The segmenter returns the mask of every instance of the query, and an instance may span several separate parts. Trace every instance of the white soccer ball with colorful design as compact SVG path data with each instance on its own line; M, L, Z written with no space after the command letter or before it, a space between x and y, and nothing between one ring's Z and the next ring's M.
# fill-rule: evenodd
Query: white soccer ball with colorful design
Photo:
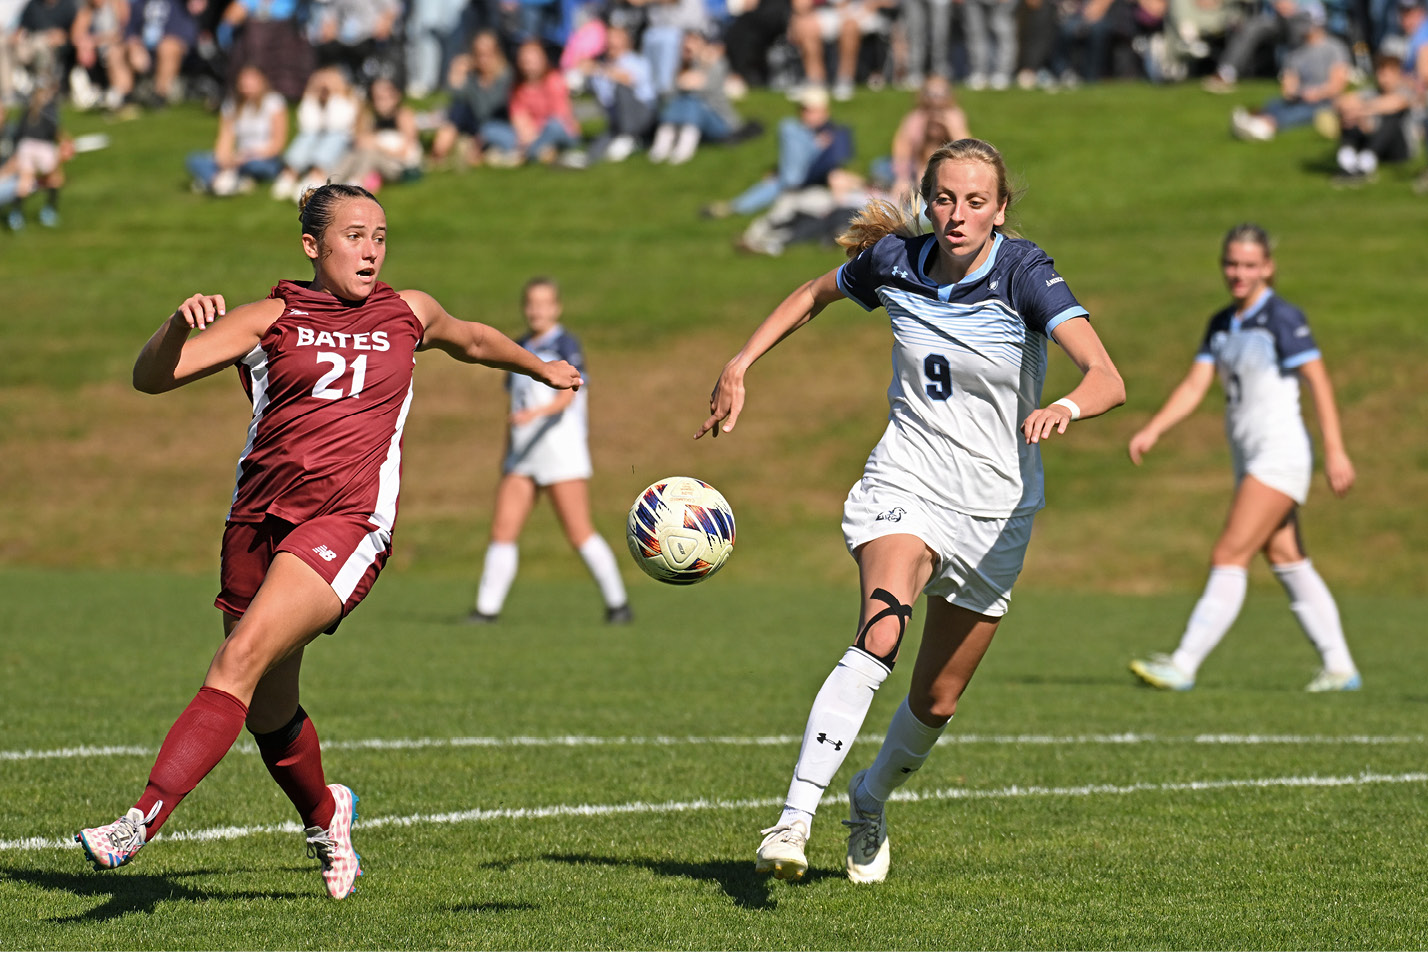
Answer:
M717 490L698 478L675 476L655 482L639 494L630 510L627 523L627 542L635 561L645 573L659 581L679 585L693 584L711 576L725 564L732 552L735 540L735 519L729 504Z

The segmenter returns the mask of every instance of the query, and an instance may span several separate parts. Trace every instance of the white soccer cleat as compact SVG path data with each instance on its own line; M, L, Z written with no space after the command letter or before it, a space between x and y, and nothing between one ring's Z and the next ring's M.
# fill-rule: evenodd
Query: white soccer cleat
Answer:
M1344 673L1337 673L1322 669L1306 687L1307 692L1323 692L1352 691L1362 689L1362 680L1360 674L1356 671Z
M332 793L337 805L328 829L313 826L305 829L308 857L319 860L328 894L335 899L344 899L354 892L356 878L361 875L360 856L356 854L351 838L352 825L358 817L354 806L359 799L347 786L329 783L328 788Z
M146 825L152 821L162 803L160 801L147 817L137 808L130 808L124 816L107 825L81 830L74 838L79 843L97 871L121 867L129 863L147 841Z
M810 835L806 825L803 821L796 821L789 825L779 825L760 831L765 837L757 850L756 873L772 873L776 879L789 881L801 879L808 867L804 848Z
M890 847L887 835L885 812L868 813L861 810L857 805L856 792L868 770L862 770L853 777L849 784L850 818L842 823L850 829L846 861L849 880L855 883L879 883L886 879L890 864Z
M1132 672L1147 684L1158 689L1177 691L1186 691L1193 689L1195 682L1194 677L1186 673L1173 663L1170 656L1163 654L1156 654L1145 660L1133 660L1129 666Z

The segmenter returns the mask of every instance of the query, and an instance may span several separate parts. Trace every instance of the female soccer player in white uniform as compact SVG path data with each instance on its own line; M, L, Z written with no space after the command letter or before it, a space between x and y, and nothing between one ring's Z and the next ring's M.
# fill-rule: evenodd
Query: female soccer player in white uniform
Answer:
M990 143L966 138L941 147L928 161L919 189L934 233L918 235L912 218L881 202L867 207L842 238L851 260L799 287L772 312L724 368L711 396L709 416L696 435L733 429L744 404L746 371L758 358L837 299L850 297L866 309L886 308L894 336L889 425L844 504L843 531L861 574L861 608L857 636L814 699L783 814L758 847L756 868L782 879L798 879L808 867L804 849L819 800L846 756L877 690L892 669L917 595L928 593L927 616L909 694L895 715L874 764L851 779L847 868L853 882L881 882L890 864L883 803L921 765L950 718L1003 616L1029 540L1032 517L1045 504L1038 442L1060 433L1074 420L1101 414L1124 402L1124 384L1082 308L1040 247L1003 231L1010 195L1003 158ZM1041 407L1047 337L1053 337L1084 373L1070 395Z
M1236 619L1246 594L1247 568L1255 553L1262 551L1290 598L1290 608L1322 659L1322 669L1306 688L1315 692L1359 689L1362 681L1347 648L1336 603L1306 555L1299 534L1297 506L1304 503L1311 481L1313 448L1300 409L1300 380L1307 383L1315 401L1324 444L1326 476L1335 495L1344 496L1355 481L1355 471L1345 449L1331 383L1303 312L1276 295L1271 285L1276 270L1268 235L1258 225L1244 224L1231 229L1223 242L1222 269L1233 302L1213 316L1190 371L1151 420L1131 438L1128 451L1137 465L1163 434L1199 406L1217 372L1226 391L1226 430L1232 452L1237 486L1226 524L1212 551L1209 580L1174 653L1131 662L1131 670L1148 684L1163 689L1193 689L1198 668Z
M586 394L556 390L516 373L506 379L510 397L509 438L494 510L491 539L486 552L475 607L466 620L475 624L496 622L518 568L518 537L541 489L547 491L570 544L581 557L601 591L608 623L630 623L632 616L614 553L592 524L587 483L592 471L589 449ZM564 360L584 372L584 358L578 341L560 323L562 307L557 283L549 277L535 277L523 287L522 306L529 333L517 343L544 360Z

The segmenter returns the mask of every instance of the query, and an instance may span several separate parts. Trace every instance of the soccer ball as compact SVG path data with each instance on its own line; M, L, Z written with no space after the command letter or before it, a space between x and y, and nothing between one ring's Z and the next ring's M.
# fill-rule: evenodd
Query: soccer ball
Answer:
M670 477L654 483L639 494L629 512L627 523L627 543L637 565L656 580L677 585L694 584L712 575L729 559L735 541L735 521L731 508L723 496L709 484L692 477Z

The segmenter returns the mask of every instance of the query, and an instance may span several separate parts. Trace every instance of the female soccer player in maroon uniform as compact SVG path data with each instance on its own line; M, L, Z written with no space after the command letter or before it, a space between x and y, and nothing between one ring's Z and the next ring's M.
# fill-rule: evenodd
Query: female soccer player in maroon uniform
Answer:
M181 799L222 759L246 723L271 774L297 808L306 829L309 856L320 860L328 893L336 899L348 896L361 869L350 839L356 797L348 787L325 782L316 732L299 702L299 673L304 647L322 633L331 633L370 589L390 552L398 498L403 427L412 397L412 371L416 351L437 347L459 360L526 374L554 388L571 389L583 384L578 370L564 361L545 362L493 328L452 318L431 296L418 290L396 291L378 280L387 249L385 211L369 192L356 186L326 185L308 192L301 205L302 245L315 270L311 282L283 281L264 299L227 312L223 296L198 294L188 298L145 344L134 367L135 387L159 394L236 365L254 408L222 544L220 608L226 632L201 688L166 736L140 800L119 820L75 835L98 870L123 866L156 834Z

